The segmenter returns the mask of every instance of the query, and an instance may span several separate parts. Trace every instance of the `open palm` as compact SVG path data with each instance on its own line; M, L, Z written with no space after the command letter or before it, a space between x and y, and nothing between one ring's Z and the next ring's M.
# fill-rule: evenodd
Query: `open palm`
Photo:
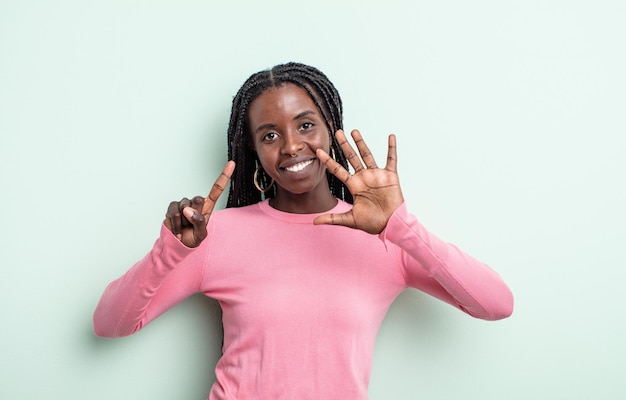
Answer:
M317 155L331 173L343 182L352 194L354 200L352 209L346 213L338 214L327 214L317 217L313 223L318 224L327 224L340 225L365 231L374 234L380 233L386 226L389 219L393 213L404 201L399 182L397 171L397 163L396 140L395 135L390 135L388 141L388 153L386 166L382 168L378 167L370 151L358 130L352 130L352 137L357 147L359 155L353 149L342 130L337 130L336 137L343 152L354 170L354 175L350 173L321 149L317 150Z

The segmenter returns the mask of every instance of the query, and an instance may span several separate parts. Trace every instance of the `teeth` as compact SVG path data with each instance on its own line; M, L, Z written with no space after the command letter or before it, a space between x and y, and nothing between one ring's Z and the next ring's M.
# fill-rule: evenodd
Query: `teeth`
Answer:
M310 161L306 161L290 166L285 168L287 171L292 172L297 172L302 170L313 162L313 160L308 160Z

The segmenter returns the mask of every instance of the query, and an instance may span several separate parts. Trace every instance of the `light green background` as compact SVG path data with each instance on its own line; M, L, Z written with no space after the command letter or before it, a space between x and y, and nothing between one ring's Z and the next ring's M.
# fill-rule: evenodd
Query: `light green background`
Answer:
M328 74L342 94L346 108L346 128L360 128L380 159L385 157L385 136L392 131L398 135L400 180L410 209L431 230L493 266L507 280L517 299L513 317L496 323L476 320L413 290L401 295L390 310L377 340L370 389L371 399L510 399L623 399L626 395L626 305L624 286L626 278L626 138L626 3L622 1L318 1L314 2L106 1L0 1L0 156L1 172L0 399L206 399L221 341L217 304L194 296L134 336L115 340L98 339L91 333L91 314L105 285L126 270L150 248L170 199L206 193L225 161L225 134L230 102L241 83L253 72L291 59L313 64Z

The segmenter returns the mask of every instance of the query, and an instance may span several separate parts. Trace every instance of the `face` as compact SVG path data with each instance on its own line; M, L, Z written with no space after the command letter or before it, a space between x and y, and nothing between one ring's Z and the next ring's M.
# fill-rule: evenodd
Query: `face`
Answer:
M329 129L313 101L304 90L294 84L285 84L279 87L267 90L254 100L249 107L248 118L252 144L265 171L275 180L278 187L277 198L292 194L298 195L312 193L324 194L329 192L325 169L316 156L315 152L319 147L329 153Z

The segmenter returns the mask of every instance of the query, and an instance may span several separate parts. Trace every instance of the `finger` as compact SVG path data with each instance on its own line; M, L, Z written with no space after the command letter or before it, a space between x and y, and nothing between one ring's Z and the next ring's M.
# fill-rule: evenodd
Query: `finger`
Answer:
M166 226L171 230L173 234L180 238L181 230L182 232L181 212L179 206L179 202L174 201L170 203L166 216Z
M201 213L202 213L202 209L204 202L204 198L201 196L196 196L190 200L192 201L191 202L190 207L192 207L196 212Z
M179 213L177 214L181 215L183 214L183 210L191 205L191 201L187 198L183 198L179 203L178 208L179 206ZM183 228L191 226L190 222L185 218L181 218L181 225Z
M390 134L388 140L388 153L387 158L386 169L393 172L397 172L397 158L396 137L394 134Z
M326 167L329 172L335 176L345 184L348 185L348 181L350 180L352 175L347 170L328 155L325 151L321 149L317 149L316 154L318 158Z
M314 225L324 225L322 224L331 225L338 225L347 227L352 228L357 228L356 223L354 219L352 211L348 211L348 212L340 214L325 214L317 217L313 220Z
M203 214L202 216L202 207L204 204L204 197L200 196L195 196L191 201L191 206L184 209L183 213L188 221L193 225L193 235L197 242L199 243L204 240L207 234L206 231L206 224L205 219Z
M205 239L207 235L207 231L206 222L204 215L193 207L186 207L183 211L185 218L193 225L193 229L194 243L198 244Z
M219 197L225 189L229 179L231 177L235 167L235 162L231 160L228 161L221 174L217 179L207 197L204 201L201 213L206 216L211 214Z
M370 150L366 144L358 130L353 130L351 133L353 139L358 149L362 159L367 168L378 168L376 163Z
M348 161L353 168L355 172L361 171L364 167L361 161L356 152L350 144L347 139L343 130L338 130L335 135L342 151L346 157Z
M202 215L202 209L204 202L204 198L201 196L195 196L193 199L185 204L189 204L183 207L183 215L185 216L184 220L190 225L194 225L194 221L192 218L194 213Z

